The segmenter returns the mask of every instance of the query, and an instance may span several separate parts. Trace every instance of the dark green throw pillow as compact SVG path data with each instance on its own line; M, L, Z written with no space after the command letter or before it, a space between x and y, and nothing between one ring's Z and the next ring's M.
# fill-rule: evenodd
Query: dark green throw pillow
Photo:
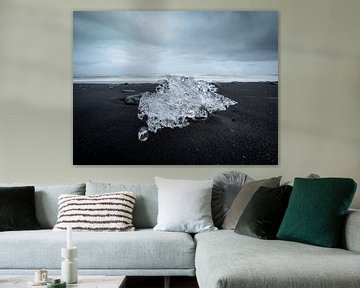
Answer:
M283 240L295 241L325 247L337 247L339 243L340 238L345 216L351 203L355 193L357 184L351 179L345 178L325 178L311 179L295 178L293 189L285 215L277 234L277 238Z
M36 218L35 211L35 191L34 187L30 186L24 187L0 187L0 231L22 230L26 230L39 229L40 226Z
M235 229L236 233L262 239L274 239L278 230L286 210L292 189L291 186L286 185L276 188L260 187L255 193L247 205L238 222Z

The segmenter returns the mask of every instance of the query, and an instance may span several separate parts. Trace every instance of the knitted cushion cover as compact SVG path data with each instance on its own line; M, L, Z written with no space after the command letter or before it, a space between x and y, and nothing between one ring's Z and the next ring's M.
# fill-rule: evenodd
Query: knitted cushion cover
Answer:
M107 193L105 194L89 196L64 195L60 195L58 202L59 208L58 219L54 229L55 231L64 230L70 225L74 231L133 231L134 227L132 221L132 213L135 202L135 198L132 192L123 192Z

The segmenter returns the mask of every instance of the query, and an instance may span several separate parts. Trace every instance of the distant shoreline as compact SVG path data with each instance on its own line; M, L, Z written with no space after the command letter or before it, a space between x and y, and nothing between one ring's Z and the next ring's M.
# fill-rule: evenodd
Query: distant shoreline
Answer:
M122 84L126 83L130 84L147 83L156 84L161 82L166 79L166 76L157 76L153 77L149 76L139 77L130 77L108 76L73 76L73 84ZM234 77L226 76L195 76L194 78L197 80L203 80L208 82L219 83L239 83L248 82L255 83L274 82L278 82L278 75L263 75L259 76L255 75L248 75L239 77L235 76Z
M79 81L75 80L74 82L73 80L73 85L132 85L151 84L161 84L162 80L158 80L157 82L125 82L127 81L119 82L95 82ZM209 81L207 82L214 83L224 84L249 83L272 83L276 85L278 85L278 81L276 80L272 81Z

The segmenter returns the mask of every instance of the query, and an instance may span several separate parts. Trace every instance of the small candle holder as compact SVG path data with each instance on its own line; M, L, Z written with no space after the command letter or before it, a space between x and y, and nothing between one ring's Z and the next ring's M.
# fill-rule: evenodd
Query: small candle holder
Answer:
M77 247L72 247L70 248L61 248L61 255L64 259L61 264L61 279L68 284L70 284L77 283L78 279L78 272L77 263L74 258L78 256L78 251Z

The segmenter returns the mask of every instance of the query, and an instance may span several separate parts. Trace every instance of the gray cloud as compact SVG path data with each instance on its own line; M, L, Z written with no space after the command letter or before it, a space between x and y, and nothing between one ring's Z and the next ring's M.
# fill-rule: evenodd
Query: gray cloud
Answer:
M166 12L152 11L78 11L74 13L73 69L74 75L104 75L135 76L172 74L193 75L209 75L270 74L277 74L278 46L278 12L256 12L252 11L244 12L198 12L170 11Z

